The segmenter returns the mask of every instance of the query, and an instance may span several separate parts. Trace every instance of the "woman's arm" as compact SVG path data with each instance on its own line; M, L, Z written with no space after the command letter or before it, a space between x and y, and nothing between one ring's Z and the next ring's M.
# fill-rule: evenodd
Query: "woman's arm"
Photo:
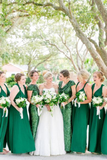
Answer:
M39 87L39 91L41 96L43 91L44 85L45 84L40 84Z
M34 91L27 90L28 100L28 102L32 103L31 102L32 92Z
M105 97L107 96L107 90L105 86L103 86L102 96ZM98 108L101 109L106 105L106 102L104 102L102 106Z
M84 102L80 102L80 104L86 104L91 102L92 98L92 92L91 85L87 83L86 88L85 86L85 91L87 98Z
M16 96L19 91L18 87L16 85L12 87L10 94L10 100L12 105L16 110L20 112L20 108L18 107L14 101L15 96Z
M54 83L53 85L56 93L58 94L58 84Z

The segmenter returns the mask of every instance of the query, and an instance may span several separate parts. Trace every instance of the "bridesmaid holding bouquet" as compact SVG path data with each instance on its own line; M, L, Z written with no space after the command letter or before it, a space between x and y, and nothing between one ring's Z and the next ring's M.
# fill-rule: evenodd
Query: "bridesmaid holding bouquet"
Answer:
M38 105L35 105L31 103L31 98L34 96L39 95L39 89L36 83L39 77L39 75L37 71L36 70L32 70L30 73L31 82L27 88L28 100L30 103L29 110L30 124L32 133L34 140L35 140L37 129L39 120L38 111L37 109Z
M25 86L25 82L26 80L24 74L18 73L15 76L16 83L11 90L10 97L11 103L9 115L8 135L8 143L9 149L10 149L12 153L16 154L27 153L35 150L35 147L33 137L30 128L30 126L27 113L27 109L25 104L27 99L27 91ZM23 106L17 104L19 104L22 103L22 105ZM21 108L19 107L21 106Z
M76 91L77 91L76 94L77 103L75 104L76 106L75 117L73 126L73 130L71 146L71 151L79 153L85 153L86 148L87 132L87 128L89 117L89 103L91 102L92 94L91 86L90 85L87 81L89 78L89 73L87 71L83 70L81 70L78 74L77 76L78 78L79 83L77 84Z
M105 115L104 105L106 104L104 102L101 106L99 105L95 107L93 103L92 104L90 112L89 130L89 143L88 150L93 153L100 154L101 154L101 138L104 121ZM98 97L102 98L106 96L106 87L101 83L104 81L104 77L102 72L101 72L98 71L93 74L94 85L93 83L92 88L92 96L93 100L92 100L93 102L95 98ZM99 108L99 115L97 112Z
M6 143L6 134L8 119L8 115L6 118L6 114L3 114L3 108L4 107L0 106L0 154L5 154L9 152L5 149L2 149L5 147ZM6 81L5 75L3 71L0 71L0 98L3 97L8 97L10 94L8 87L5 85L5 79Z
M64 136L65 146L65 150L68 154L71 150L71 143L72 131L71 127L72 129L72 121L71 123L72 117L72 103L71 103L72 101L75 97L76 90L75 89L75 82L70 80L69 77L70 75L68 70L63 70L60 72L59 79L60 79L59 86L59 94L65 93L66 94L70 97L68 101L66 102L64 102L60 105L62 105L61 109L63 117L64 125Z

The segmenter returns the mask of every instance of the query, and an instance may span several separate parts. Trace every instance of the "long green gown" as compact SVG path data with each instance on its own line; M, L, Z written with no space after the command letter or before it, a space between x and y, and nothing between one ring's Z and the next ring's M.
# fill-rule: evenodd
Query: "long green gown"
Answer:
M85 152L86 146L87 132L87 128L89 116L89 104L81 104L79 108L78 104L76 104L75 116L73 126L72 140L71 143L71 151L76 152L86 153ZM86 85L86 83L83 88L80 90L79 89L79 93L81 91L84 91L84 89Z
M99 115L95 115L97 114L97 110L95 106L94 108L93 104L91 107L90 114L89 129L89 143L88 150L91 152L101 153L101 137L103 125L104 121L105 113L104 107L101 111L100 109L100 115L101 119L99 119ZM96 91L95 92L92 97L93 97L96 96L94 97L102 96L102 89L104 85L102 84L100 88ZM92 93L93 93L95 85L94 83L92 86Z
M23 109L23 119L21 119L20 114L11 104L9 114L8 135L8 143L9 149L10 149L12 153L18 154L31 152L35 150L35 146L33 137L31 131L29 122L27 113L27 109L25 106ZM25 92L23 93L20 88L18 84L15 84L18 86L19 90L19 91L15 97L14 100L15 103L15 100L21 97L23 98L27 98L27 91L25 86L24 85Z
M31 104L29 106L29 111L30 123L32 134L35 141L35 139L37 130L39 119L37 108L35 105ZM27 89L28 91L32 91L32 96L31 97L38 95L39 95L39 90L37 85L35 84L30 84Z
M102 154L106 154L107 156L107 110L106 113L103 126L101 138L101 152Z
M5 113L3 117L3 109L0 108L0 152L2 152L4 147L5 147L6 143L6 134L8 119L8 117L5 117ZM7 90L7 95L5 92L0 85L1 92L0 93L0 97L4 96L2 97L8 97L10 93L8 87L4 84Z
M72 126L71 124L73 123L71 122L72 118L71 120L72 116L71 118L72 112L72 103L68 103L65 107L65 109L63 108L61 109L63 117L64 125L64 135L65 147L65 151L70 152L71 150L71 143L72 129L71 130ZM75 85L75 82L70 80L63 88L62 85L62 81L59 82L59 93L62 94L60 93L64 93L70 96L69 97L73 96L72 95L72 91L71 86Z

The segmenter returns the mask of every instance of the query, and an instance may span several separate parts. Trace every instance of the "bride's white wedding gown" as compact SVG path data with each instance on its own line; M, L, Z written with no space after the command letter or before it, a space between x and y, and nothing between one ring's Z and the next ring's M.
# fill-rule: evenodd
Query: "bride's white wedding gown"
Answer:
M60 155L65 154L64 137L63 123L63 119L62 114L58 105L54 107L53 116L51 114L44 105L42 113L39 120L39 122L37 132L35 143L36 151L33 152L33 155L47 156L54 155ZM44 91L50 90L51 91L55 92L55 89L53 88L49 88L51 89L44 89Z

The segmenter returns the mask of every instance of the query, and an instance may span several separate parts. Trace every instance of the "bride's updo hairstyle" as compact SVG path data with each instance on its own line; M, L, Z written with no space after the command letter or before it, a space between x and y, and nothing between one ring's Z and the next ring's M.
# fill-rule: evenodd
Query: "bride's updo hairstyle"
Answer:
M60 70L60 75L61 73L64 77L69 78L70 78L70 74L68 70L62 70L61 72Z
M52 73L49 71L44 71L43 74L44 79L46 79L52 76Z
M82 69L78 72L77 76L80 81L83 81L83 79L86 80L88 80L90 76L89 72L83 69Z
M20 81L22 76L26 76L25 75L21 73L17 73L15 76L15 80L18 84L18 81Z
M95 71L97 72L94 72L95 75L96 73L98 77L99 77L101 82L104 82L104 78L105 80L103 72L99 71Z

